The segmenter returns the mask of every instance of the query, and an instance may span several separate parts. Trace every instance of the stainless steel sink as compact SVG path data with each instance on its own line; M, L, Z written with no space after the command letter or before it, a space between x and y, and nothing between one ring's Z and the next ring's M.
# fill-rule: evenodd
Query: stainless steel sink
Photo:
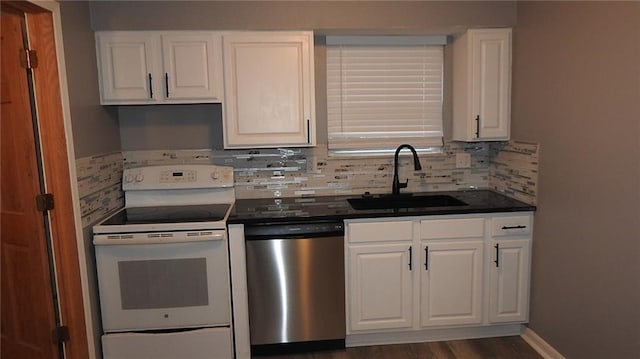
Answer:
M452 196L446 195L380 195L378 196L365 196L358 198L350 198L348 201L353 209L358 210L383 209L418 208L444 207L459 206L464 206L468 204Z

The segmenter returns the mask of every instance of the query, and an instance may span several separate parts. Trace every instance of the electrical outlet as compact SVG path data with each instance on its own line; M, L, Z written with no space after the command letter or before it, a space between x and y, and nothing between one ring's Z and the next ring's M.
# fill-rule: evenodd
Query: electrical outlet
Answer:
M456 168L467 168L471 167L471 155L467 153L457 153L456 156Z

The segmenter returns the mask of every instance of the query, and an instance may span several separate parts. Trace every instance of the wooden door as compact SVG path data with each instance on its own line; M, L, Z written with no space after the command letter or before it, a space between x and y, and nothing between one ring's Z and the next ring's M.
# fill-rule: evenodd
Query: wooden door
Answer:
M17 12L6 12L4 6L2 11L1 116L1 240L2 306L1 337L2 353L5 358L59 358L60 347L52 340L52 333L56 325L56 316L49 262L48 241L45 231L46 216L36 208L36 195L41 193L43 185L39 171L38 157L34 132L27 74L27 70L20 65L19 55L23 45L24 16Z
M46 260L56 266L57 282L55 286L58 290L57 303L60 313L61 324L68 328L68 339L64 343L64 352L68 359L84 359L90 357L84 313L85 305L83 297L78 247L79 234L75 223L74 201L72 193L67 140L71 135L65 131L65 119L63 115L63 102L62 83L59 77L59 57L55 47L61 31L56 24L60 23L60 10L58 2L41 2L37 5L24 1L1 2L2 9L25 17L30 48L37 50L38 58L37 65L30 70L32 75L35 101L32 105L37 109L39 134L34 140L39 140L41 148L40 154L42 159L40 170L44 173L41 188L54 195L55 207L46 213L49 219L49 227L45 232L50 233L53 252ZM5 40L11 32L10 20L5 21L3 13L2 22L2 128L1 189L2 219L2 353L8 358L39 358L28 354L9 354L9 348L5 344L5 328L18 328L20 336L35 339L36 329L46 331L46 338L50 342L52 337L47 322L32 318L38 310L35 306L53 307L52 303L42 298L38 292L48 285L45 274L38 274L39 268L26 265L15 260L17 267L11 271L5 269L12 259L4 247L6 237L8 244L21 241L9 236L8 220L4 219L5 203L15 206L32 206L33 197L24 201L13 199L13 203L6 199L19 194L12 184L19 181L11 175L31 181L35 175L31 173L12 174L10 166L17 162L27 162L26 153L21 150L5 151L14 143L26 148L35 148L35 142L27 143L12 132L10 118L20 111L14 111L15 102L24 101L22 91L10 90L19 81L13 79L19 71L9 69L10 61L15 61L9 49L5 50ZM37 302L30 303L13 298L20 308L10 308L8 304L9 296L17 296L14 292L27 294ZM9 278L13 274L26 272L33 276L33 282ZM25 117L26 124L14 124L19 129L30 127L33 119ZM28 256L31 263L42 263L43 257ZM53 355L42 354L47 358L56 358L55 351Z

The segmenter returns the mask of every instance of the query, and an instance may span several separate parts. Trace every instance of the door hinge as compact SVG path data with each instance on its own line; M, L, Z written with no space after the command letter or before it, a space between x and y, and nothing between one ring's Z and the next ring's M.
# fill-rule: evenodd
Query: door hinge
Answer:
M60 344L69 340L70 338L69 332L69 328L65 325L63 325L56 327L52 332L52 336L53 340L56 344Z
M36 205L38 210L43 212L46 211L53 210L54 208L54 199L53 194L47 193L36 196Z
M37 68L38 64L38 61L37 54L36 50L23 49L23 50L20 55L20 61L22 66L26 69L33 69Z

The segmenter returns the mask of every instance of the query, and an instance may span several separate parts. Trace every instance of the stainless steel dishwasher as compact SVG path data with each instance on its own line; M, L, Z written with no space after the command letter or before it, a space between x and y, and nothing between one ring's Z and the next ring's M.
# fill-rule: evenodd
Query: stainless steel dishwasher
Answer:
M297 223L271 223L245 226L250 335L252 354L263 354L326 349L344 348L346 331L345 320L344 243L344 226L341 220Z

